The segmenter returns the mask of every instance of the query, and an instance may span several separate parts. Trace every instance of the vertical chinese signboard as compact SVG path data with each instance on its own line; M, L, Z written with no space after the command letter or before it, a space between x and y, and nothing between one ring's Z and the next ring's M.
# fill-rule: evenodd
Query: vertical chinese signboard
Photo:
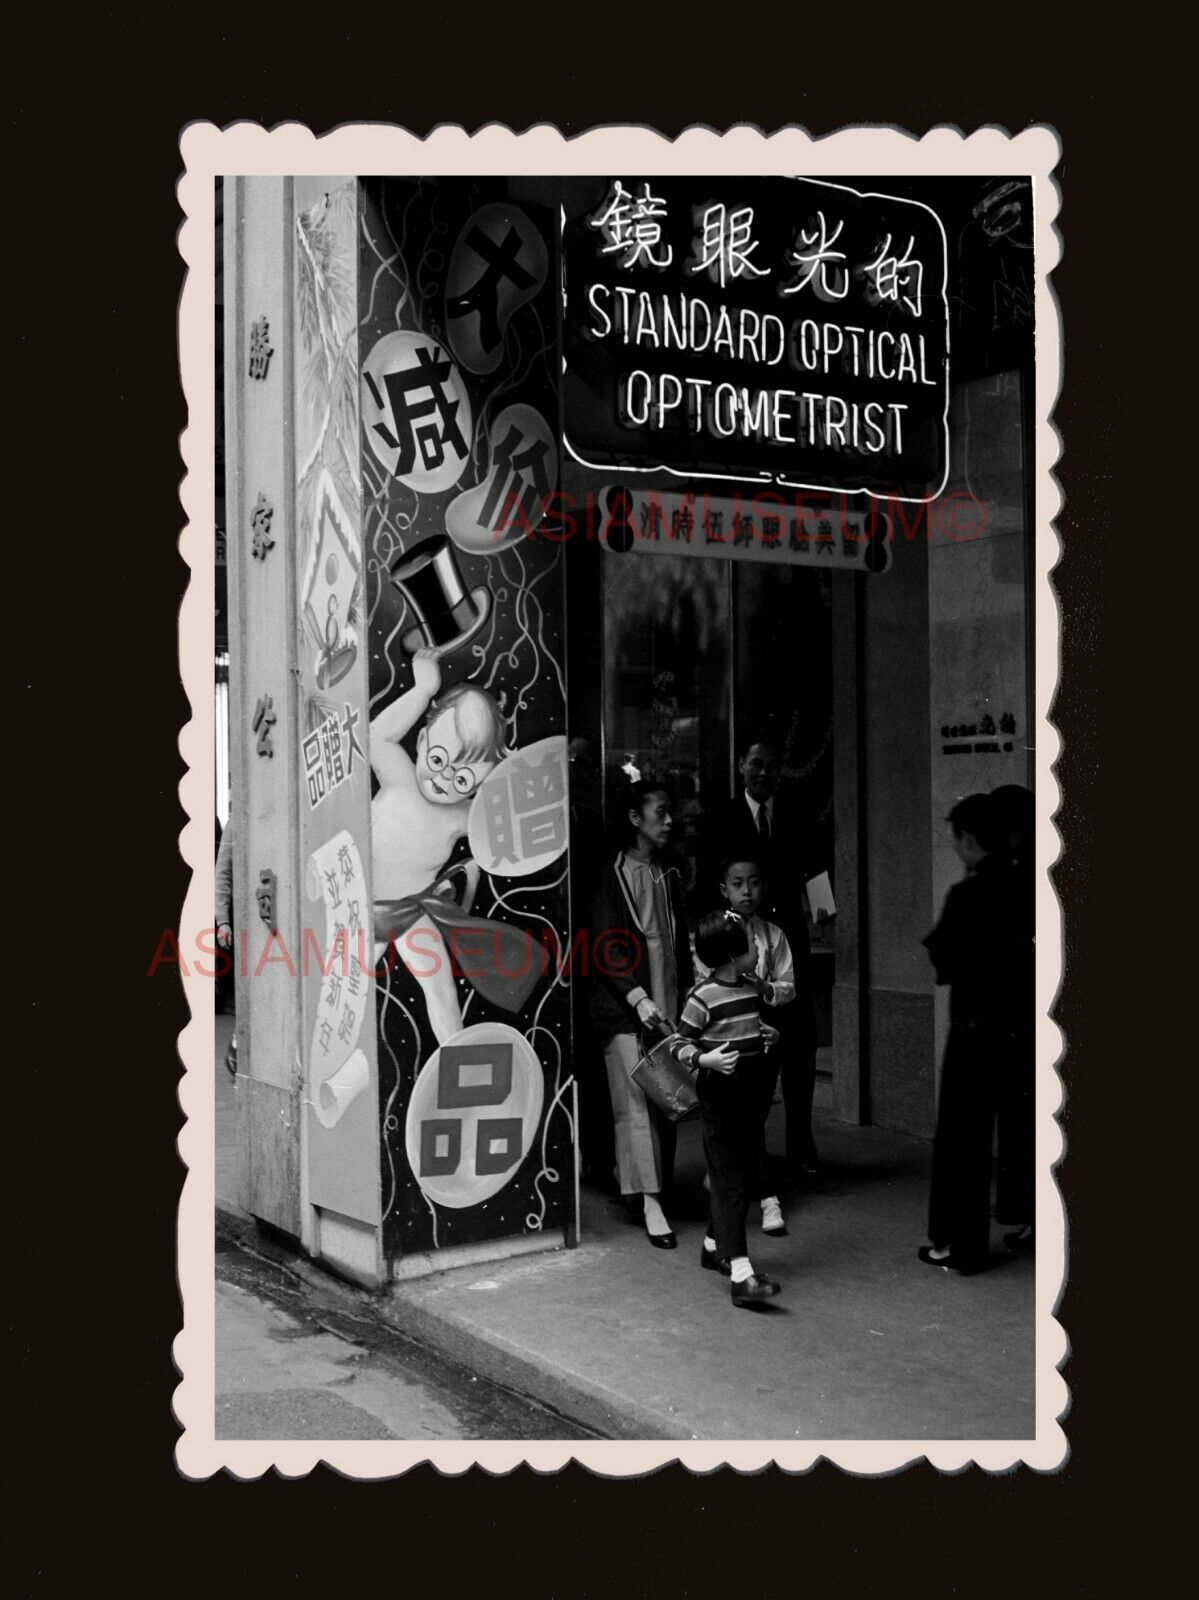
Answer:
M508 201L502 183L377 180L363 183L359 301L366 641L370 656L368 751L373 774L371 952L377 987L384 1241L390 1255L566 1226L574 1213L568 994L563 966L569 943L562 549L543 528L543 509L559 487L556 224L552 215Z
M307 204L298 196L294 237L297 680L299 689L299 775L300 853L304 907L301 972L307 1089L305 1100L307 1202L317 1209L317 1248L370 1277L377 1272L380 1191L374 1155L378 1141L374 996L370 953L367 650L359 453L357 304L357 184L345 182Z

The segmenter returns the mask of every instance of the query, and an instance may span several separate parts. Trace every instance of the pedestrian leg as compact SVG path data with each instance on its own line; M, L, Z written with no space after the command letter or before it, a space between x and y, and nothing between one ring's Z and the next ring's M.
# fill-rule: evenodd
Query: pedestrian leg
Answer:
M701 1070L699 1090L705 1156L711 1178L711 1212L717 1255L728 1260L748 1255L745 1222L749 1198L746 1179L742 1099L731 1077Z

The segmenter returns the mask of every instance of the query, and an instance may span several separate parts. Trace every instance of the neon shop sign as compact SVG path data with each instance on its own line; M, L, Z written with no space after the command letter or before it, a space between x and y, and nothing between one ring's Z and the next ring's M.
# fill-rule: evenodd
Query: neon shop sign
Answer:
M948 342L945 235L939 217L925 204L808 180L613 180L589 210L567 218L563 240L568 307L565 322L565 433L568 452L584 466L619 466L689 477L729 478L908 499L927 499L941 491L947 478Z

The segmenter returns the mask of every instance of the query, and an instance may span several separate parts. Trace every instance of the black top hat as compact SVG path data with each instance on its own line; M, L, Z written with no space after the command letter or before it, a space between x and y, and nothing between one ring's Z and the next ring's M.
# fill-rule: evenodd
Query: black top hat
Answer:
M395 559L390 568L390 580L400 591L416 619L416 626L406 631L401 638L402 648L410 655L422 648L431 648L439 658L465 645L481 628L490 614L492 595L485 584L467 593L451 542L445 534L430 537Z

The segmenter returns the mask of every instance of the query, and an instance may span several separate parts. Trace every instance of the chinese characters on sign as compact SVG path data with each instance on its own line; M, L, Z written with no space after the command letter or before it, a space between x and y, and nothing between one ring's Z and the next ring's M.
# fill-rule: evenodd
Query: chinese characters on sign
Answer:
M538 527L551 504L558 485L558 451L548 423L532 406L517 403L502 410L489 428L490 467L480 483L456 497L446 512L446 530L458 548L469 554L490 555L507 547Z
M308 898L323 901L325 908L325 938L321 956L322 983L314 1019L310 1055L314 1112L324 1127L332 1127L367 1084L370 1070L357 1046L367 1008L373 1004L373 991L365 963L368 911L365 880L359 851L350 833L344 829L310 855L307 870Z
M301 742L310 809L314 808L353 774L355 754L364 764L365 754L356 731L360 713L345 701L342 717L328 717Z
M618 553L633 550L670 555L710 556L714 553L740 560L771 560L782 563L881 572L891 565L890 519L873 504L869 509L851 509L846 505L811 505L784 501L782 496L767 490L755 495L718 496L616 486L600 489L599 499L606 512L598 534L603 545Z
M589 225L600 230L605 241L601 252L606 255L620 252L622 259L618 262L622 269L628 269L643 261L650 266L661 268L669 266L673 258L673 247L662 243L662 221L666 214L665 202L659 197L651 196L649 183L644 183L641 197L635 200L617 179L607 207L602 214L589 220Z
M274 513L274 507L261 490L250 518L252 534L252 557L264 561L267 553L274 545L275 541L270 531Z
M374 454L392 476L422 494L439 493L456 484L468 462L472 432L472 415L466 388L449 353L433 337L398 331L384 335L373 348L363 367L362 409L366 435Z
M467 829L473 856L489 872L502 877L524 877L537 872L564 852L568 841L568 785L567 744L564 736L552 736L523 748L504 759L482 784L472 805Z
M942 740L949 741L942 744L942 755L1013 753L1016 719L1012 712L1006 710L996 719L988 712L976 721L942 725L940 732Z
M249 371L250 378L256 380L265 380L268 374L270 359L274 352L269 342L269 323L266 317L260 317L251 326L250 332Z
M272 758L274 753L271 729L277 720L277 715L273 708L273 696L269 694L259 696L252 719L252 729L257 735L256 749L259 756L265 755Z
M935 213L920 203L810 180L758 179L719 180L672 179L609 182L595 208L567 218L563 239L567 279L565 427L568 450L584 465L618 464L690 475L733 476L831 491L846 490L925 500L943 489L947 471L948 342L945 233Z
M259 914L261 919L272 933L277 932L276 904L277 878L274 872L268 869L262 869L259 874L259 881L255 891Z
M481 375L495 372L502 358L504 334L513 313L537 294L546 280L549 258L540 231L520 209L506 202L486 205L469 218L459 235L452 254L445 289L445 318L449 343L455 359L470 372Z
M542 1067L529 1041L506 1024L484 1023L469 1026L434 1052L419 1074L406 1119L405 1140L409 1163L422 1191L434 1202L460 1211L498 1194L527 1153L538 1128L544 1099Z

